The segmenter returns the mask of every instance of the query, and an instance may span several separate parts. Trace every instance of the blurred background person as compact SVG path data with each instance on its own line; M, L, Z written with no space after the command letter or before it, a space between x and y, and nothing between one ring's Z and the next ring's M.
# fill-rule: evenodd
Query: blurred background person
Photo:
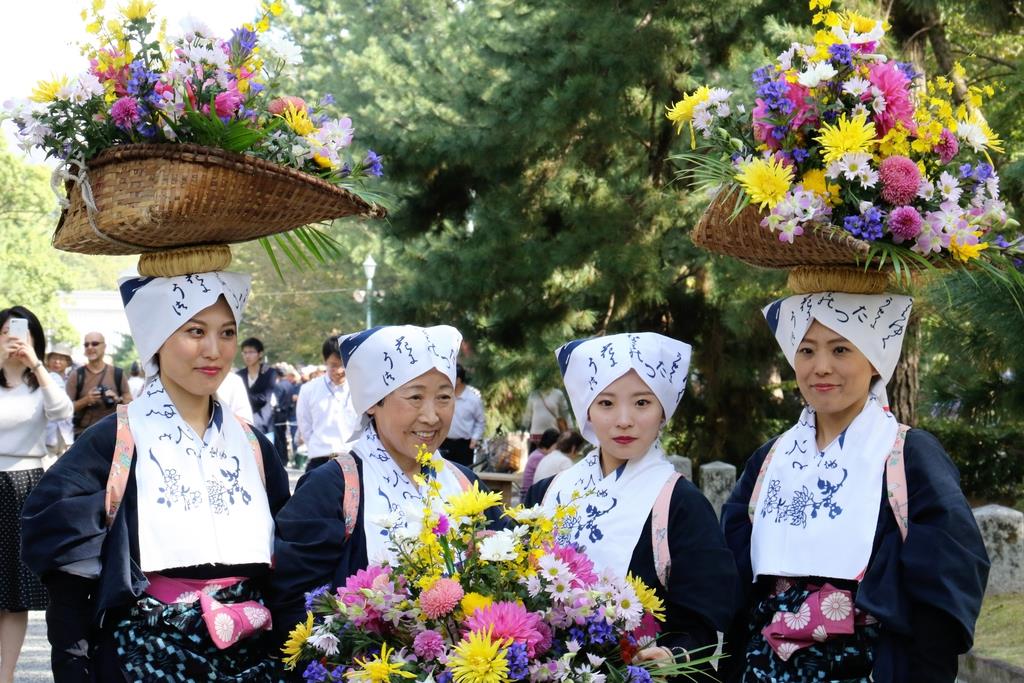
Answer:
M524 492L531 487L535 481L535 472L541 460L553 450L560 435L556 429L548 429L542 435L537 448L532 451L528 457L524 469L521 487Z
M133 361L129 369L129 375L128 384L132 399L138 398L142 390L145 383L144 374L141 365L138 361Z
M294 453L294 440L298 394L300 387L298 380L299 376L294 367L286 363L277 364L278 379L274 387L275 403L273 414L274 430L275 437L274 442L283 465L287 466L289 457L289 443Z
M323 376L315 377L301 387L298 396L296 411L299 438L306 446L309 457L306 467L307 472L329 461L334 455L349 451L360 427L360 418L353 405L344 367L340 355L337 335L326 338L322 346L322 354L327 371Z
M531 451L537 448L543 432L549 429L555 429L560 433L567 431L571 426L568 403L563 392L558 387L532 391L528 396L521 420L521 426L529 432L529 447Z
M21 515L25 500L43 476L42 460L46 453L46 422L71 418L74 410L71 400L58 384L40 359L45 350L45 334L36 316L25 307L15 306L0 311L0 683L11 683L27 629L28 610L41 610L47 608L48 598L43 585L21 560Z
M452 423L448 436L441 445L440 450L445 458L467 467L472 467L474 460L474 453L483 438L485 423L484 406L482 397L478 389L467 384L465 367L457 363L456 382L454 391L456 400Z
M251 337L242 342L241 353L245 367L238 370L237 374L241 377L246 387L253 416L253 426L273 442L274 438L273 430L274 386L278 378L276 371L264 363L264 344L257 338Z
M561 433L552 451L541 460L536 468L533 481L538 482L553 476L568 469L578 461L583 455L582 448L586 442L580 433L574 430Z
M47 455L43 460L43 469L47 469L74 441L72 416L47 422L46 441ZM66 391L66 380L71 371L73 363L70 344L62 343L56 343L46 355L45 364L56 384L62 391Z
M74 403L74 435L76 439L84 430L115 411L118 404L131 402L131 394L125 374L122 369L109 364L105 361L106 345L104 336L98 332L88 332L84 338L83 346L87 364L78 368L69 376L66 386L67 394Z

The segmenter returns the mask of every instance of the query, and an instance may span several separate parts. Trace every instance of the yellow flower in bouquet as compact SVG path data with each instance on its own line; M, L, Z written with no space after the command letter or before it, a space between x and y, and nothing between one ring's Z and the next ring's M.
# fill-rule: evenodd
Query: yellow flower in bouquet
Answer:
M662 600L658 598L654 590L648 586L643 580L629 573L626 578L636 593L641 604L646 611L650 612L653 617L659 621L664 621L665 617L664 604Z
M383 643L380 654L372 658L366 659L355 659L355 665L359 668L354 668L344 674L345 679L368 683L390 683L392 676L397 676L407 679L415 678L415 674L404 670L404 663L392 661L391 657L394 653L394 649L388 647L387 643Z
M154 8L154 3L146 0L132 0L121 10L123 17L129 21L141 20L146 19L149 13Z
M835 124L824 124L821 129L821 133L815 138L822 146L824 159L826 163L838 161L845 155L849 153L860 153L869 152L875 141L875 125L867 121L867 115L862 113L857 115L850 119L843 113Z
M454 648L455 653L449 661L455 683L503 683L508 680L508 662L506 657L503 639L493 640L491 631L485 632L473 631Z
M282 661L284 665L290 668L294 668L301 654L302 648L311 635L314 621L314 616L311 612L307 612L307 617L306 621L297 625L291 632L282 650L286 656Z
M761 208L772 208L784 197L791 187L793 176L793 170L774 157L770 159L756 158L742 165L739 172L735 177L754 203L759 204Z
M445 505L446 511L449 516L456 519L464 517L471 518L482 513L486 510L502 503L502 495L497 492L484 492L480 490L478 482L474 482L473 488L464 491L449 498Z
M493 602L492 598L476 592L469 592L464 595L460 602L460 606L464 614L468 616L473 614L476 610L490 606Z

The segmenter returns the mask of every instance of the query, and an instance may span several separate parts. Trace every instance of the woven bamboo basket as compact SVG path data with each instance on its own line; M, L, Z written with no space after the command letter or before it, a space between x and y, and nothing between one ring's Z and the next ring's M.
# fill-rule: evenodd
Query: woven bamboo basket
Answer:
M377 218L387 215L383 208L367 202L347 190L311 175L248 156L190 144L166 144L158 145L118 145L99 154L88 163L87 180L97 211L87 209L80 183L69 183L69 207L63 212L53 238L53 245L62 250L91 254L135 254L236 243L278 233L320 221L349 216Z
M731 256L751 265L768 268L791 268L799 266L855 266L863 263L870 248L869 243L847 235L818 230L798 236L792 244L780 241L775 233L760 225L762 216L754 205L748 205L735 218L731 218L736 199L735 193L719 193L701 217L692 233L693 242L707 250Z

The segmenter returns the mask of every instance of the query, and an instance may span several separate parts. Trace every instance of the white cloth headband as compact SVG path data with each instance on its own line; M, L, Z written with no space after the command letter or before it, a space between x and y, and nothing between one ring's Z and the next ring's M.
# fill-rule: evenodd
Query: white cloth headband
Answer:
M874 295L823 292L790 296L771 303L763 309L764 315L787 360L795 367L796 351L814 320L847 339L866 356L880 376L870 388L884 406L888 405L885 385L891 377L897 365L913 302L911 297L887 293Z
M583 437L597 446L598 441L588 417L588 411L592 402L606 387L630 370L634 370L659 399L667 421L672 417L684 392L691 355L691 345L659 334L646 332L642 333L626 333L569 342L558 349L556 353L566 389Z
M342 337L338 342L350 389L354 408L361 416L370 407L404 384L434 369L439 370L455 384L456 361L462 338L461 333L453 326L442 325L425 328L411 325L378 327Z
M250 289L251 276L244 274L225 272L207 272L173 277L125 277L118 281L126 316L147 377L158 374L158 367L154 359L158 350L169 337L193 316L216 303L222 295L228 304L237 325L240 325Z

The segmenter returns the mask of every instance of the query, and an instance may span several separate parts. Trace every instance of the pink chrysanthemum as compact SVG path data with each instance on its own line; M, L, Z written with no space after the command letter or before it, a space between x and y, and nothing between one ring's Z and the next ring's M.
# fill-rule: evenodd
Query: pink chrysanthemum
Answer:
M237 89L230 89L216 95L214 103L216 113L218 117L232 117L238 109L244 98Z
M514 642L526 645L528 657L534 658L538 647L545 639L539 628L542 623L541 615L529 611L519 603L504 601L494 603L486 607L478 609L464 621L463 625L467 633L474 631L492 631L492 639L509 639Z
M921 232L923 220L917 209L911 206L900 206L890 212L888 224L889 230L893 236L894 240L897 244L901 243L906 240L915 239Z
M345 586L337 589L338 596L346 604L351 605L357 600L361 600L363 595L359 592L363 589L379 589L385 586L391 579L391 568L374 565L366 569L362 569L347 578Z
M879 137L883 136L900 121L909 132L917 131L913 119L914 108L910 95L910 82L905 74L896 66L895 62L875 63L869 70L868 79L871 84L880 90L885 100L885 110L879 113L875 113L873 117ZM863 99L872 100L872 96L869 92L864 94Z
M912 160L904 156L895 155L887 158L882 161L879 168L879 175L882 182L882 198L892 205L904 205L913 200L917 193L921 183L921 176L919 168Z
M138 109L138 103L133 97L121 97L112 105L110 114L116 125L125 129L131 129L141 119Z
M452 612L465 594L459 582L449 578L440 578L431 587L421 593L419 600L422 611L428 618L438 619Z
M957 154L959 150L959 145L955 135L948 129L944 128L940 134L940 138L933 150L939 157L941 164L948 164Z
M546 551L566 564L575 577L571 587L578 588L591 586L597 582L597 578L592 561L584 554L571 546L545 546Z
M413 645L414 652L420 659L429 660L437 660L444 652L444 641L442 636L438 632L428 629L417 634L414 640Z

